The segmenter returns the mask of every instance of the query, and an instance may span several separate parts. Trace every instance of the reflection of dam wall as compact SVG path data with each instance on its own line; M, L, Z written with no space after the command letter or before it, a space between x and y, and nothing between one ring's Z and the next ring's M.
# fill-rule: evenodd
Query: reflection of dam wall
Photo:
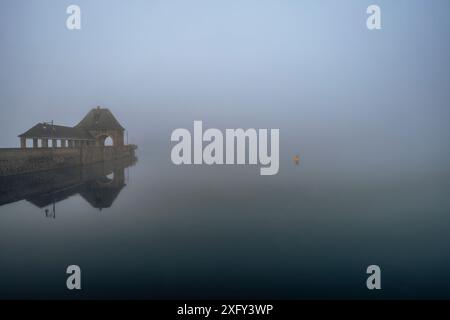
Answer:
M136 157L129 157L117 160L98 163L90 165L65 168L60 168L52 170L5 177L0 177L0 205L6 204L25 199L39 207L44 207L52 203L58 202L67 198L75 194L79 194L94 207L109 207L125 184L125 176L124 169L129 166L133 165L136 161ZM106 176L113 174L112 179Z
M124 145L126 146L96 147L92 146L75 148L56 148L4 149L0 149L0 176L6 176L39 171L82 165L91 164L99 162L110 161L128 157L134 157L136 145Z

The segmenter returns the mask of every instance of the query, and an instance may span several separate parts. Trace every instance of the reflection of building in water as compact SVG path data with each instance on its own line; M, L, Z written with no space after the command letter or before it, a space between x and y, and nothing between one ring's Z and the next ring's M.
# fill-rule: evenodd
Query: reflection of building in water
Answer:
M56 217L56 203L63 201L71 196L78 194L86 200L92 207L100 209L111 207L113 203L121 191L126 185L125 180L125 169L135 163L138 160L134 157L113 161L100 163L92 165L67 168L0 178L0 205L19 201L24 199L36 206L43 209L46 217Z
M85 189L80 192L80 194L92 207L100 209L105 208L111 207L113 203L121 191L125 186L125 171L123 167L121 170L114 170L112 178L105 176L95 180L96 181L91 181L87 184Z

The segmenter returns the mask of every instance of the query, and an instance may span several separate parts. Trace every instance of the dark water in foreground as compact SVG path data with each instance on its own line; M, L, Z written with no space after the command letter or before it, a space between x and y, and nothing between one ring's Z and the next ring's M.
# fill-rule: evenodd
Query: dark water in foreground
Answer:
M267 177L259 176L259 169L252 166L217 167L195 166L175 167L166 160L141 155L137 163L108 164L62 172L55 172L1 181L0 212L0 298L313 298L450 298L450 177L448 173L436 172L390 175L348 175L344 172L333 174L315 171L306 165L295 166L286 158L277 176ZM382 291L375 292L366 290L366 267L371 264L379 264L382 271ZM78 264L82 270L82 291L76 292L66 290L66 266Z

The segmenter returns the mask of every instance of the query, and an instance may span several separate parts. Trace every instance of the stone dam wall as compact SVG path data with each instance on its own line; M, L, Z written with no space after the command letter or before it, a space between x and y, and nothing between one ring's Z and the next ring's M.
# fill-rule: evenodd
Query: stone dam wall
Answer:
M138 148L134 145L128 145L124 146L116 147L111 146L101 147L60 148L29 148L25 149L15 148L10 148L0 149L0 177L41 171L75 166L91 164L100 162L116 160L135 156L135 150Z

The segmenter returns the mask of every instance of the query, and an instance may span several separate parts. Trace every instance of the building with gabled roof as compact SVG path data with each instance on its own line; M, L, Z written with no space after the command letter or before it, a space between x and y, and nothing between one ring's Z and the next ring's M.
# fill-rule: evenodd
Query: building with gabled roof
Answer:
M49 148L49 141L52 141L52 147L62 147L105 146L105 141L109 136L113 142L113 146L124 146L124 129L114 116L109 109L97 107L89 112L76 126L72 127L57 125L50 123L39 123L20 135L21 148L26 148L26 140L30 138L33 142L33 148L38 148L40 143L41 148Z

